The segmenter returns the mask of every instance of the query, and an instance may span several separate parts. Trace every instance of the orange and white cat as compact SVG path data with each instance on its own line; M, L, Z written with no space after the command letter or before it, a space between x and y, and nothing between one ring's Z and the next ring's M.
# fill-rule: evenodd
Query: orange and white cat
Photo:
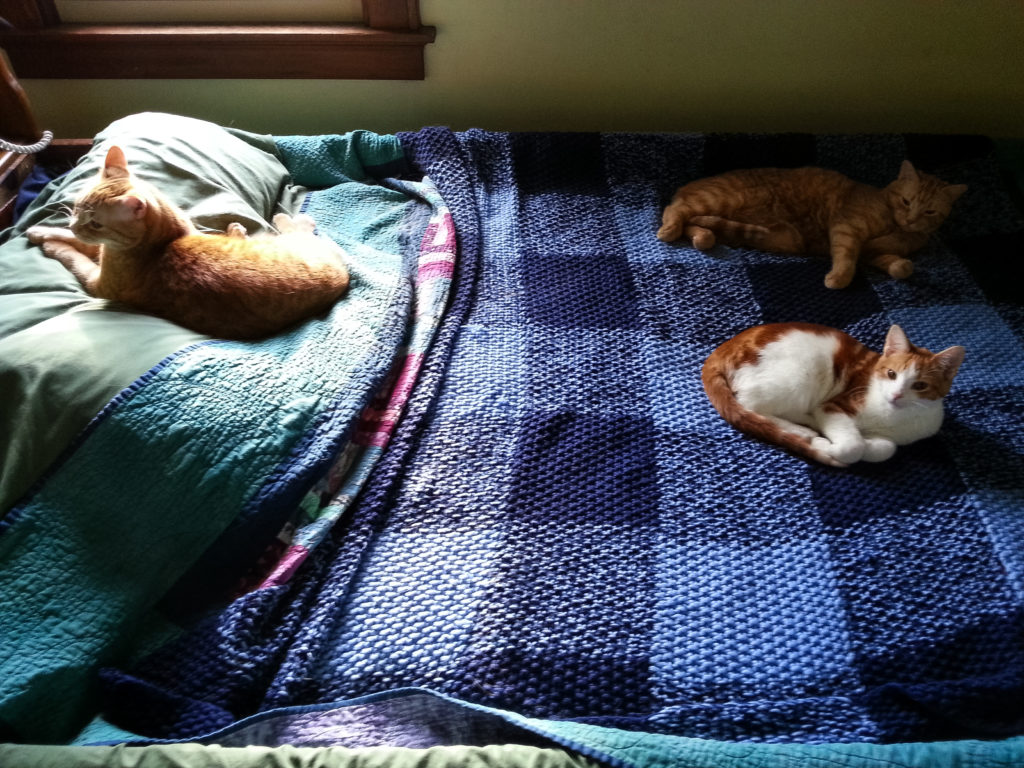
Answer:
M717 243L783 253L830 255L833 264L825 279L825 286L836 289L849 286L860 258L900 280L913 273L913 263L905 256L923 247L932 233L941 225L967 186L950 184L915 169L909 161L903 161L898 178L882 189L856 182L835 171L814 167L791 169L770 168L739 170L694 181L679 188L664 211L657 237L668 243L687 236L698 250L707 250Z
M898 447L937 434L943 419L943 400L966 353L962 346L954 346L936 354L910 343L899 325L890 326L881 355L845 333L830 327L807 323L779 323L751 327L722 344L707 358L702 371L703 386L713 406L725 420L744 433L782 447L798 455L840 468L861 461L878 462L890 458Z
M200 233L185 214L153 186L135 177L129 170L123 150L112 145L95 183L76 200L68 229L38 226L25 232L29 240L42 246L44 254L61 262L92 296L113 300L140 311L159 316L201 333L232 339L253 339L268 336L328 309L346 290L350 282L341 247L315 233L315 224L309 216L279 214L272 220L281 234L247 237L243 225L232 223L225 234Z

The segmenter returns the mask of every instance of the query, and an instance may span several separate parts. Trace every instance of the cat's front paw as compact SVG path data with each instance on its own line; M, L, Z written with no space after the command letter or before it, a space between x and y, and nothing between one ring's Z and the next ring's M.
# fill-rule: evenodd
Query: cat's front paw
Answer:
M681 238L682 231L682 227L678 222L664 223L658 231L656 237L663 242L673 242Z
M890 440L883 438L866 438L862 460L870 462L879 462L884 461L892 457L896 450L896 444Z
M34 226L25 231L26 236L29 241L34 244L41 244L46 238L45 227Z
M810 447L812 456L820 462L827 465L837 467L846 467L847 464L836 459L832 454L832 444L826 437L818 436L810 440Z
M832 269L826 276L824 282L826 287L833 289L841 289L847 287L853 279L855 271L854 269Z
M851 438L829 442L827 453L837 461L845 465L856 463L862 459L865 451L865 444L864 440Z
M46 240L60 238L65 239L73 236L70 230L56 227L42 226L37 225L26 230L25 235L30 242L37 245L45 242Z
M244 239L247 238L247 230L240 222L231 222L227 227L225 231L228 236Z

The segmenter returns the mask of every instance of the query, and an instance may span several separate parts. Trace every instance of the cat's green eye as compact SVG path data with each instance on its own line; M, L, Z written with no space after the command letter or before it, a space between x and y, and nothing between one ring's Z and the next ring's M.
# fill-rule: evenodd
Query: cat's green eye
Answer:
M93 220L88 223L89 227L94 230L98 230L103 228L103 226L99 221Z
M894 380L898 377L895 371L891 369L887 369L887 375L889 379Z

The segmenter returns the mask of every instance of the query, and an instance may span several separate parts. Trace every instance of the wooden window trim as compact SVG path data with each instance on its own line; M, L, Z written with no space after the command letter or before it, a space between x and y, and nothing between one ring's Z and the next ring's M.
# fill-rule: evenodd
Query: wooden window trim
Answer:
M420 24L418 0L363 0L363 24L331 24L186 25L176 24L73 25L61 23L53 0L0 0L0 16L14 28L0 29L0 43L20 78L138 78L371 79L424 80L424 47L435 39L435 29Z

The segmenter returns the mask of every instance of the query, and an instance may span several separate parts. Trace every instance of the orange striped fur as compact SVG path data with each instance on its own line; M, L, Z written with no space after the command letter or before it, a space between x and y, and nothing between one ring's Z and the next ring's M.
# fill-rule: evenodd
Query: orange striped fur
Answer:
M949 214L954 202L966 189L966 185L952 185L916 170L908 160L903 162L898 178L883 189L856 182L836 171L811 167L792 169L770 168L739 170L691 182L678 189L664 212L658 238L668 243L687 236L698 250L706 250L718 243L775 252L831 256L832 266L825 279L826 287L839 289L851 283L859 258L899 279L910 276L914 268L907 255L921 248Z
M347 290L349 278L340 247L314 233L315 223L307 216L276 215L273 220L280 234L248 237L240 224L232 223L225 234L199 233L185 214L152 187L130 174L122 149L113 146L95 184L77 200L69 228L33 227L26 233L30 240L41 245L45 254L64 263L91 295L119 302L135 310L160 316L198 332L224 338L251 339L268 336L327 309Z

